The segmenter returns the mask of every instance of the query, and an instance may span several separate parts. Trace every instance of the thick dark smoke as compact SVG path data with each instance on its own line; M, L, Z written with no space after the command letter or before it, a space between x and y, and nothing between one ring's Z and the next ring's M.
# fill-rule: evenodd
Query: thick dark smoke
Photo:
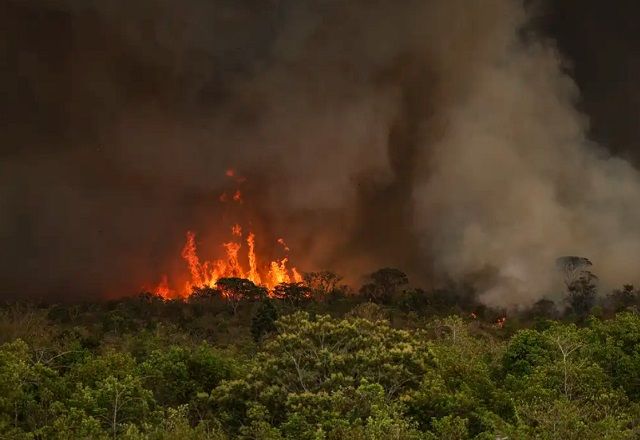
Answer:
M558 14L547 20L545 5L532 6L516 0L419 0L392 2L356 0L243 0L37 1L4 0L0 14L3 60L2 71L0 194L0 288L3 295L69 296L131 293L180 265L179 252L186 228L196 230L204 243L214 244L228 228L228 214L217 202L229 166L246 176L252 227L267 236L286 236L302 269L328 268L356 274L384 265L401 266L420 282L436 282L446 276L465 277L491 270L494 276L480 286L488 302L510 304L526 301L553 290L553 262L558 255L581 254L591 257L606 283L632 282L640 249L639 175L627 162L609 157L587 139L591 129L577 107L596 113L580 95L569 75L571 68L544 31L554 28Z

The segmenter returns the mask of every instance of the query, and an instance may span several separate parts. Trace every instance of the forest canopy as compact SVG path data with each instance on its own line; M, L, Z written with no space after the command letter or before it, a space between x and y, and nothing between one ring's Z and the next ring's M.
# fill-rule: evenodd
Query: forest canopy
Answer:
M640 436L640 316L637 311L640 294L630 285L604 296L595 296L596 286L591 276L568 283L564 303L542 300L529 308L510 311L489 308L477 302L473 289L458 284L431 291L411 288L406 275L394 268L374 272L357 293L339 284L339 276L330 273L306 274L304 283L284 283L269 293L239 279L224 280L218 288L197 289L187 300L167 300L152 294L102 302L55 304L7 303L0 308L0 437L10 439L380 439L631 439Z

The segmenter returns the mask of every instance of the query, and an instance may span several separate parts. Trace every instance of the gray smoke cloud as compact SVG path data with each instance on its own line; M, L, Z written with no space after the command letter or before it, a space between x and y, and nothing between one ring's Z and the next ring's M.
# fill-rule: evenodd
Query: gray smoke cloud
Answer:
M515 2L496 2L496 16L511 17L501 26L493 26L493 37L480 42L475 59L464 58L465 70L474 73L465 79L466 91L442 110L448 126L442 137L426 153L432 166L415 187L414 198L418 212L416 225L428 239L427 247L441 269L460 276L478 272L489 266L496 267L497 277L484 289L483 299L491 304L514 305L526 303L559 288L550 263L559 255L586 255L593 259L604 287L637 280L637 259L640 254L640 235L636 225L640 214L637 204L640 195L639 174L629 163L609 156L586 138L587 120L574 109L578 91L562 68L562 59L551 43L538 39L522 39L517 32L525 26L527 17ZM492 35L488 29L481 34Z
M404 0L400 2L353 0L200 1L147 0L135 2L43 1L10 1L3 19L8 64L2 68L2 84L9 85L0 175L0 235L3 244L0 280L7 295L127 294L163 274L182 270L179 253L186 228L196 230L204 248L218 244L234 214L216 200L228 183L223 174L231 166L247 177L245 219L262 237L285 237L292 249L292 259L304 270L330 268L354 278L380 266L401 266L419 283L435 283L447 277L483 279L477 285L487 304L523 305L558 289L554 261L561 254L589 256L605 286L636 281L635 265L640 249L639 175L629 163L611 156L588 140L588 120L576 110L577 91L553 42L536 33L530 25L535 13L519 0Z

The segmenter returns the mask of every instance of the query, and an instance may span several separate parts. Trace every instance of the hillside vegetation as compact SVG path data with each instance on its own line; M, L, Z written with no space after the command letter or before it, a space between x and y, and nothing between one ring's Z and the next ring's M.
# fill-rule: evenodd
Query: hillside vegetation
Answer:
M282 285L270 294L238 280L227 279L214 289L199 289L187 300L165 300L150 294L117 300L52 305L13 303L0 307L0 439L289 439L293 440L348 439L402 440L443 439L631 439L640 437L640 316L636 310L639 294L630 286L597 298L591 282L568 287L564 304L543 300L524 310L507 313L478 304L472 289L454 285L435 291L409 290L405 274L390 269L376 274L356 293L348 291L333 274L314 274L302 284Z

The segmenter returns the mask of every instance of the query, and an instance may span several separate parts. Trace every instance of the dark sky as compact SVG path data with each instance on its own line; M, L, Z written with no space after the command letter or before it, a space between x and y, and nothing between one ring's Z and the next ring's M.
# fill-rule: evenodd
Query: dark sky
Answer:
M634 1L624 0L609 2L594 0L556 0L549 5L542 21L542 25L549 35L556 39L560 48L571 64L570 73L578 84L582 95L582 110L590 116L593 138L617 153L634 159L636 163L640 156L640 87L636 84L640 74L640 32L638 28L640 17L640 4Z
M218 118L228 125L254 124L262 102L249 91L231 101L234 87L272 63L272 47L286 18L289 28L296 19L296 1L280 0L153 1L121 2L78 0L53 1L0 0L0 295L15 296L23 293L40 295L116 291L156 276L160 256L179 248L185 225L202 221L201 201L213 197L199 183L218 179L228 164L220 162L218 170L202 169L203 157L171 157L169 173L160 172L155 159L167 151L119 151L117 133L127 131L127 109L134 108L142 126L147 119L166 128L162 139L146 138L144 133L133 133L141 144L170 148L171 140L196 145L207 135L199 132L210 120ZM580 106L591 121L591 136L605 147L640 164L640 90L636 82L640 75L640 5L635 1L551 0L542 6L536 30L556 41L581 92ZM380 193L381 205L404 190L402 181ZM410 136L412 127L402 127L396 137ZM314 78L310 68L309 81L323 83L327 78ZM348 72L357 80L362 73L355 68ZM191 187L185 192L184 176L188 174ZM380 234L363 234L362 243ZM170 27L190 22L188 30ZM320 54L318 60L331 59L331 54ZM328 78L327 87L341 78ZM204 17L202 21L189 21L192 17ZM133 267L137 279L129 279Z

